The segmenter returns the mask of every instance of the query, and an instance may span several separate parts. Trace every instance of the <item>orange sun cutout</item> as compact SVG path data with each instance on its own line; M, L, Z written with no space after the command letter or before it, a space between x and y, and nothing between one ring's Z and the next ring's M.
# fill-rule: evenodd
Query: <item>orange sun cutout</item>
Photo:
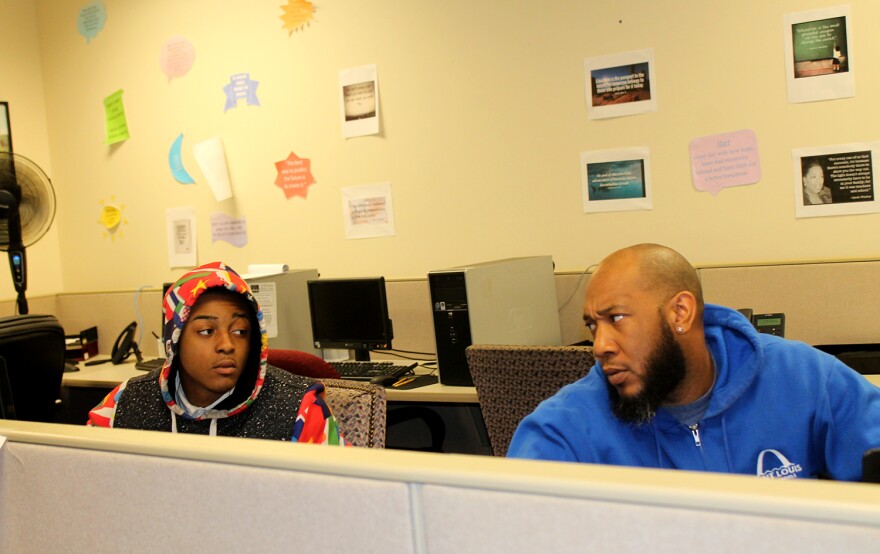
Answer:
M289 0L287 4L281 6L285 13L280 17L284 23L283 28L289 31L289 34L299 30L310 22L315 10L313 4L306 0Z

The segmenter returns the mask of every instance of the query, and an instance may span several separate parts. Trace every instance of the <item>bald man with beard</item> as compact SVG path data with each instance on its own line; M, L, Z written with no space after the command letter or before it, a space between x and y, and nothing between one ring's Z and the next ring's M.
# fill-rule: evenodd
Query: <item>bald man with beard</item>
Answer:
M746 474L772 478L821 477L855 481L861 480L861 456L867 449L880 446L880 390L840 361L805 344L757 332L748 320L735 310L705 303L696 270L678 252L660 245L642 244L616 251L601 262L587 286L583 319L593 338L596 362L589 374L546 400L519 424L508 451L509 457Z

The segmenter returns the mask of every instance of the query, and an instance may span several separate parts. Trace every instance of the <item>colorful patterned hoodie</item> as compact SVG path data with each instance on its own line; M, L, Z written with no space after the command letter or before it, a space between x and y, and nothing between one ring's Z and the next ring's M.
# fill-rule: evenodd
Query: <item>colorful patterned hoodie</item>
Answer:
M90 412L88 425L286 440L301 442L346 445L333 416L324 400L324 386L319 382L291 374L267 364L268 340L261 310L248 285L235 271L220 262L214 262L197 268L185 274L169 289L164 298L165 323L163 337L167 359L161 369L126 381L111 391L99 405ZM198 298L207 290L218 286L242 294L254 310L252 325L260 330L259 334L253 333L247 365L230 395L209 409L184 406L176 392L180 364L178 354L181 333Z

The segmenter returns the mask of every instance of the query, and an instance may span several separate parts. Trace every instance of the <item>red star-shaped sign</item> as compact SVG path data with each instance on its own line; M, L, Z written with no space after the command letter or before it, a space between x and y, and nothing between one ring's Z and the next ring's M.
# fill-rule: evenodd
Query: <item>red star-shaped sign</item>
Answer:
M308 187L316 182L310 170L310 159L304 159L291 152L289 156L284 160L275 163L277 171L277 177L275 181L275 185L279 186L284 192L287 199L296 196L307 197Z

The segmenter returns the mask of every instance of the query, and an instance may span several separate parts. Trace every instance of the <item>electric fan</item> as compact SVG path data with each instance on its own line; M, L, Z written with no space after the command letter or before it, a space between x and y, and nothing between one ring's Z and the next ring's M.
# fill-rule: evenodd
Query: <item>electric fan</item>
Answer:
M28 314L28 308L25 293L27 286L27 276L25 247L30 246L43 237L50 227L55 214L55 195L49 178L33 161L21 155L7 152L0 152L0 250L7 250L14 287L17 293L17 305L19 314Z

